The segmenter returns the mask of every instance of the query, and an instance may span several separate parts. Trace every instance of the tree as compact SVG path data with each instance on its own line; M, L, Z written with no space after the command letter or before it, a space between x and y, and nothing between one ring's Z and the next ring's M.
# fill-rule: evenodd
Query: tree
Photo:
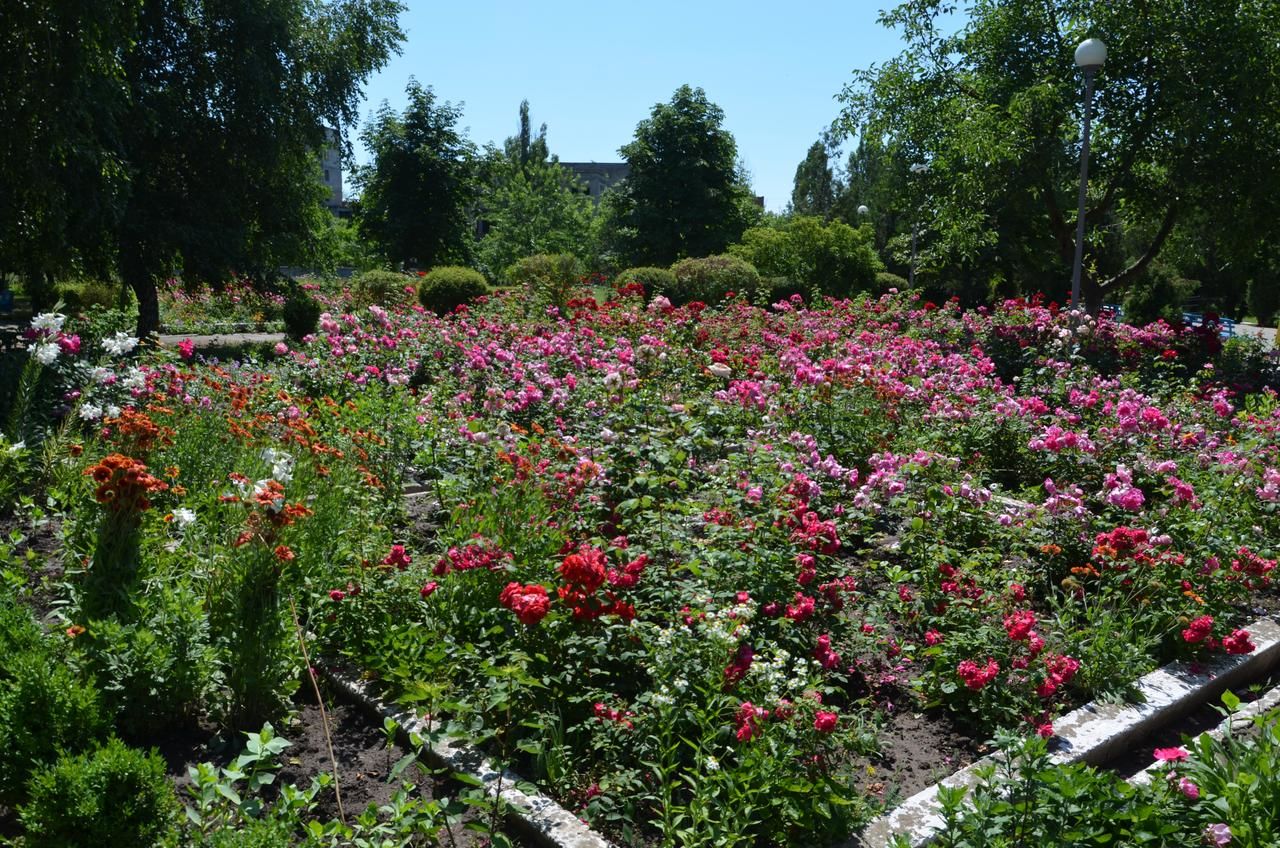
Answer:
M463 109L450 103L437 104L433 90L411 79L406 89L409 104L402 115L384 101L371 122L362 130L360 138L373 156L370 165L355 170L354 183L361 192L357 224L362 234L373 240L392 261L428 268L440 265L469 263L472 250L473 208L478 195L476 148L456 127Z
M112 261L139 301L138 333L147 335L158 326L156 279L177 271L215 281L238 271L261 271L308 256L325 222L317 159L328 125L340 128L354 122L360 85L396 51L403 36L396 21L401 6L392 0L180 0L98 4L22 0L17 4L23 32L5 58L4 113L19 122L14 148L26 152L4 170L16 174L21 163L36 163L39 180L23 195L22 222L3 220L3 242L17 229L27 275L57 273L68 256L100 266Z
M78 270L106 274L115 254L111 237L128 183L127 163L119 142L119 128L129 106L129 85L123 74L121 45L126 44L137 23L138 4L118 3L102 4L93 0L23 0L7 5L0 18L6 37L0 56L0 196L0 276L12 271L25 277L36 309L47 305L53 275Z
M951 3L914 0L881 15L882 24L902 27L909 46L898 58L859 73L841 95L845 129L864 128L910 162L929 162L932 170L918 183L928 199L935 250L963 262L994 251L1017 274L1058 296L1066 290L1074 246L1075 193L1078 185L1081 77L1071 58L1075 45L1089 35L1105 40L1110 56L1097 78L1084 290L1090 309L1140 277L1192 211L1210 216L1224 237L1221 249L1243 256L1276 234L1280 184L1280 127L1275 104L1280 101L1280 4L1275 0L1151 0L1127 5L1097 0L993 0L975 6L964 29L948 35L938 21ZM1056 279L1034 279L1048 267Z
M833 169L830 164L826 145L821 141L815 141L809 149L805 159L797 167L794 179L794 186L791 201L791 211L796 215L827 217L832 213L837 193L837 186Z
M708 100L703 89L681 86L668 103L655 105L649 118L638 124L634 140L619 150L631 169L626 181L605 195L606 236L625 265L668 265L682 257L701 257L719 253L739 239L756 214L745 176L737 165L737 147L732 135L723 128L723 111Z
M870 227L855 229L840 221L824 222L816 216L796 216L772 226L752 227L745 232L742 243L731 246L729 253L749 262L772 283L775 293L816 293L842 298L873 287L876 272L884 270L874 251Z
M520 105L518 134L506 140L503 149L488 148L483 163L483 190L481 217L488 229L478 246L479 261L491 278L503 277L516 260L538 254L570 253L584 259L589 249L593 205L572 174L560 165L557 157L549 154L544 123L536 135L532 132L528 104L525 100Z

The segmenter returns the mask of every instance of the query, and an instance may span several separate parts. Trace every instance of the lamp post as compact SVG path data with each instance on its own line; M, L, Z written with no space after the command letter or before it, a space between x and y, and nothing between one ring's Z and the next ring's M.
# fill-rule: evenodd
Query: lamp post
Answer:
M1092 112L1092 99L1095 74L1104 64L1107 53L1105 44L1100 39L1088 38L1076 48L1074 55L1075 64L1083 71L1085 83L1081 162L1077 224L1072 279L1071 308L1076 311L1080 305L1082 266L1085 228L1090 132Z
M911 246L911 259L909 267L909 286L914 288L916 264L917 258L917 242L919 215L919 210L913 220ZM926 163L917 163L910 166L910 172L917 175L928 173L931 167Z
M857 213L860 217L868 214L870 210L866 205L861 205L857 207Z

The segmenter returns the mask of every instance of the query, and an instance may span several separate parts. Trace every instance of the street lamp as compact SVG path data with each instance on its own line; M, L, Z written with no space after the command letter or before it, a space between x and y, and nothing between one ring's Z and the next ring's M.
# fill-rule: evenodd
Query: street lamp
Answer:
M1083 125L1077 227L1072 278L1071 308L1079 309L1085 227L1085 209L1087 194L1088 165L1093 89L1096 72L1104 65L1107 53L1105 44L1100 39L1088 38L1076 48L1074 55L1075 64L1083 71L1085 81Z
M917 259L917 240L919 216L919 209L913 220L911 248L911 261L909 267L909 287L914 288L916 263ZM917 163L910 166L910 173L918 175L928 173L930 169L929 163Z
M865 205L861 205L857 207L857 214L860 216L864 216L870 212L869 208Z

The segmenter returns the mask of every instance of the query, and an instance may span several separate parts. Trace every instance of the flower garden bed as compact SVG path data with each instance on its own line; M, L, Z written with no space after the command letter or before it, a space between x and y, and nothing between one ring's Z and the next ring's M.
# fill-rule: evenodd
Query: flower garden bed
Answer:
M1166 662L1250 654L1257 645L1246 624L1275 605L1278 406L1266 357L1207 328L1131 327L1020 302L967 312L894 294L844 303L673 307L628 288L604 304L583 296L560 311L505 293L441 319L407 305L325 314L316 337L268 362L202 363L195 351L136 353L121 335L37 319L27 378L70 424L45 440L42 486L63 520L64 620L70 655L102 687L117 727L200 715L243 730L280 714L300 662L298 632L320 659L363 670L382 698L421 712L521 775L618 844L808 844L841 842L901 797L981 755L999 730L1053 738L1059 717L1089 700L1132 696L1132 682ZM168 679L158 658L135 663L127 686L111 676L143 639L182 647L187 677ZM0 446L18 464L26 449Z

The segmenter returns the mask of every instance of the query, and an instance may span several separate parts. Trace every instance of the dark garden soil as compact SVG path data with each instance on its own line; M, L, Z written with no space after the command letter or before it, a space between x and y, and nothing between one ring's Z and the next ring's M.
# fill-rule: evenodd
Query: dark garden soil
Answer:
M334 758L337 764L343 811L349 821L370 806L385 805L406 780L418 784L415 797L441 800L458 796L463 788L445 775L425 775L411 766L397 780L388 783L389 770L409 751L394 743L388 748L384 731L356 707L337 702L326 694L326 707ZM297 705L289 721L278 724L275 732L292 743L279 757L283 767L277 772L276 785L294 784L305 790L315 777L334 770L319 708L313 703ZM157 747L182 797L190 783L188 769L201 761L226 766L241 752L241 743L229 744L206 726L168 732L150 739L130 740L141 747ZM488 837L464 827L481 817L468 812L451 830L451 836L441 835L441 843L462 848L478 848L488 844ZM330 787L316 796L317 808L312 817L324 822L339 817L337 794ZM531 845L505 827L504 831L516 846Z
M862 787L867 796L900 802L970 764L988 752L980 740L975 740L961 732L946 715L902 709L890 713L887 721L878 732L881 748L879 755L868 760L863 766Z
M26 588L29 594L26 600L42 621L53 611L60 596L57 585L62 581L64 571L59 534L59 522L50 516L34 521L19 513L0 515L0 548L9 548L13 559L26 579Z

